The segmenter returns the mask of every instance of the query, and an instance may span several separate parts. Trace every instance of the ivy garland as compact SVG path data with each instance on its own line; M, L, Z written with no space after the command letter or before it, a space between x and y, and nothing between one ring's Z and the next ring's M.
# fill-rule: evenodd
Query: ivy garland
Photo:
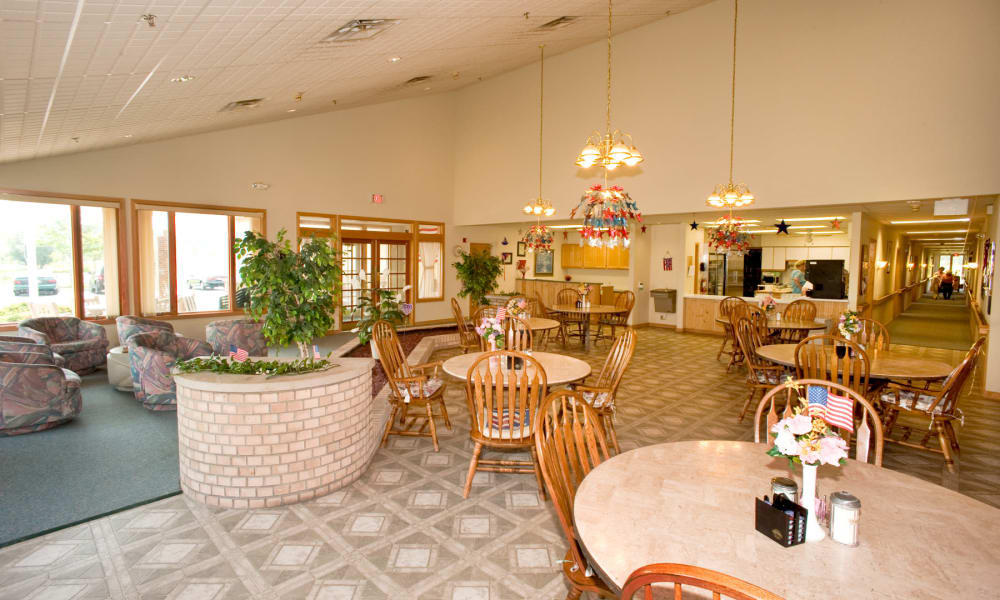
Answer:
M177 361L174 365L179 373L211 372L216 373L247 375L263 375L270 377L285 375L295 375L324 370L339 366L325 359L305 358L288 362L275 360L269 361L249 361L240 362L217 356L206 358L195 358L187 360Z

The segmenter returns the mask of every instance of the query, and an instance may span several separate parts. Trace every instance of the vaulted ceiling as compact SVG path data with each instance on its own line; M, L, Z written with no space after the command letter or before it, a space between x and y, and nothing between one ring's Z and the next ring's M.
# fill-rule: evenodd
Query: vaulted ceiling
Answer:
M550 56L592 42L607 34L607 4L602 0L142 0L3 0L0 4L0 162L114 146L452 90L538 60L538 45L544 43ZM711 0L616 0L614 8L616 33L701 5ZM371 30L327 38L355 19L388 20ZM263 98L255 108L221 111L229 102ZM561 17L577 17L551 24Z

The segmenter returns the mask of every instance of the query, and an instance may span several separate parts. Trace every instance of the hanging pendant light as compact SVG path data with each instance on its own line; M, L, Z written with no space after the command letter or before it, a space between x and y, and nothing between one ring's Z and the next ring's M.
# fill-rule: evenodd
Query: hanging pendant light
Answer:
M540 45L540 89L539 112L539 141L538 196L523 207L523 212L528 215L534 215L536 219L536 224L530 227L522 239L526 246L528 251L543 250L550 250L553 242L552 235L548 227L540 223L541 216L551 216L556 212L550 202L542 198L543 153L543 118L544 96L544 45Z
M734 184L733 176L734 154L734 130L735 108L737 32L739 5L739 0L735 0L733 34L733 48L731 90L730 139L729 175L728 184L719 184L705 202L710 206L720 208L737 208L750 205L755 198L745 183Z
M585 169L597 165L603 166L605 170L614 170L621 166L633 167L643 162L644 157L635 146L630 134L611 128L611 74L612 26L612 0L608 0L607 74L607 84L606 121L604 134L596 130L590 134L584 147L579 154L575 162L580 167Z

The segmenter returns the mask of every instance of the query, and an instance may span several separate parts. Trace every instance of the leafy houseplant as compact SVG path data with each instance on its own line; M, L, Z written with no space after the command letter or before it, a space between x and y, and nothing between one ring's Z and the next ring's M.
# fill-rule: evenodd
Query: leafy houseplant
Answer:
M247 232L243 238L236 241L234 247L237 258L244 260L240 272L243 284L248 288L246 311L254 321L263 321L262 333L270 344L285 346L295 343L302 359L310 357L309 346L315 338L325 335L335 324L335 317L341 286L341 263L329 240L307 238L296 253L282 228L273 242L254 232Z
M371 329L378 320L385 320L395 327L404 324L412 309L412 305L399 302L396 291L391 290L379 290L362 294L354 313L358 317L357 326L351 331L357 333L362 344L368 344L371 340ZM372 356L376 357L375 347L372 345ZM404 293L411 287L406 286L400 291ZM377 294L378 300L373 299L373 294Z
M496 287L496 280L501 274L502 270L500 258L484 253L468 253L462 252L458 262L452 263L462 284L462 289L457 293L461 297L469 297L474 303L482 305L487 304L486 295L492 292Z

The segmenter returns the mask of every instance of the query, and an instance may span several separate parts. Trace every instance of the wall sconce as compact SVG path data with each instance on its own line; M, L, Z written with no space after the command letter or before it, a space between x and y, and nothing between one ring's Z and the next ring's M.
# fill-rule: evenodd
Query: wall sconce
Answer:
M964 265L964 268L969 269L976 269L978 265L977 264L976 262L969 262Z
M911 270L914 268L915 264L913 263L908 263L907 265L907 269L910 270Z
M878 261L877 260L876 265L878 269L882 269L887 267L888 263L887 261Z

